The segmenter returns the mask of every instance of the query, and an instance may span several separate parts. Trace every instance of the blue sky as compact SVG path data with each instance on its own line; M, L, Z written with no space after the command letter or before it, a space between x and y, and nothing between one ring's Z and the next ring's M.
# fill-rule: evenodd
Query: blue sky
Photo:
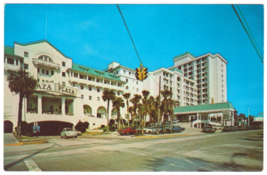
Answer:
M169 67L173 65L173 57L181 54L185 52L189 52L196 56L199 56L210 52L211 54L219 53L228 61L227 70L227 81L228 101L232 103L239 113L248 114L248 105L250 108L250 114L257 116L258 112L263 112L263 65L255 50L237 17L231 5L119 5L125 19L141 59L145 67L152 71L161 67ZM140 64L131 41L118 10L115 4L103 5L62 5L50 4L46 5L42 4L9 4L5 5L4 28L4 44L12 47L14 42L25 43L42 40L47 36L47 40L60 50L65 55L72 58L75 63L81 64L102 70L111 62L115 61L127 67L134 69L140 65ZM263 5L239 5L240 8L247 21L256 41L263 53ZM47 17L47 29L46 26L46 15Z

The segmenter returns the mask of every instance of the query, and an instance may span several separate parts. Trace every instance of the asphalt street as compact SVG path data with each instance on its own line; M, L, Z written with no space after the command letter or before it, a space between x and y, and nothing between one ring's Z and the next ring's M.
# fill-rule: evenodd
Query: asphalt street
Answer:
M263 130L253 130L251 131L192 135L180 137L160 138L145 138L139 137L123 136L96 138L83 137L64 139L58 137L50 138L48 143L37 145L9 146L4 146L4 169L7 171L262 171L263 167Z

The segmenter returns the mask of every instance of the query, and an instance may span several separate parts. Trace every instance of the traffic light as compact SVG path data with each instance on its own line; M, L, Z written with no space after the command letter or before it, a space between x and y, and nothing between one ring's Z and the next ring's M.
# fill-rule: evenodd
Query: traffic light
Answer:
M143 76L142 77L144 81L147 77L147 72L148 74L147 69L149 68L143 68L142 72Z
M147 69L147 68L142 67L142 63L140 68L137 68L135 69L136 71L135 75L136 79L142 81L147 78L147 72L148 74Z
M136 68L135 70L136 70L135 76L137 80L141 80L141 73L140 68Z

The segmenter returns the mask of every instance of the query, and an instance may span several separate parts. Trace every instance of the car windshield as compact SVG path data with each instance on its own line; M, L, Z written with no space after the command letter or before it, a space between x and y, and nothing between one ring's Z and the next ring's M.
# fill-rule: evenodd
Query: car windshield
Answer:
M72 129L70 128L66 128L66 131L72 131Z

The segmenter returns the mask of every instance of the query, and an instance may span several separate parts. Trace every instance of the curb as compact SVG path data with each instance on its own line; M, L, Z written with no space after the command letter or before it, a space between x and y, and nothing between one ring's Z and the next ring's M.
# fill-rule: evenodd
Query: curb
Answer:
M37 142L23 142L8 144L4 144L4 146L20 146L25 145L38 144L48 143L48 141L41 141Z
M137 138L166 138L177 137L181 137L193 135L194 134L182 134L178 135L167 135L153 136L134 136ZM197 135L196 133L195 135Z

